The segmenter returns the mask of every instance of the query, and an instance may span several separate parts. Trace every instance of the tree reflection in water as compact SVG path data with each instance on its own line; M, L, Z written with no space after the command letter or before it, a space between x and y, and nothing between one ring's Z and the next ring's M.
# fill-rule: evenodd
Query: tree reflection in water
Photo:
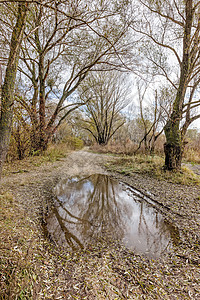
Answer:
M74 177L61 182L56 186L55 190L57 197L52 211L47 218L47 229L54 240L59 244L63 246L72 248L74 250L95 242L99 237L103 236L109 239L116 239L122 241L127 247L140 253L144 253L149 256L159 256L169 246L177 242L178 236L178 230L171 224L167 223L160 213L149 204L134 193L134 189L127 188L125 184L119 182L106 175L95 174L87 177Z

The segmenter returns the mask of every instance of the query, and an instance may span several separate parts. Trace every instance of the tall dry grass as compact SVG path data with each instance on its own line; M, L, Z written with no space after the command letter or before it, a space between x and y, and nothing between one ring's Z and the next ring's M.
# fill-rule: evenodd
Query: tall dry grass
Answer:
M194 147L187 146L185 150L184 149L183 159L188 162L200 164L200 148L198 149L192 148Z
M105 153L121 155L127 155L131 156L135 154L148 154L143 144L142 144L140 148L138 150L138 144L135 143L128 139L125 141L120 141L122 142L116 141L111 141L106 145L100 145L96 143L91 146L90 149L91 150L95 152L101 153ZM163 144L161 144L159 143L155 150L153 154L158 154L163 155Z

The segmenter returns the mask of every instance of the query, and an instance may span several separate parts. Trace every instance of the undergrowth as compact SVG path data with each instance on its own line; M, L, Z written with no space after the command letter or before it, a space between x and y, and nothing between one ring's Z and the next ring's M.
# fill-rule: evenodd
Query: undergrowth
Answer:
M26 157L22 160L13 160L15 161L5 163L3 174L3 175L7 175L11 172L18 173L29 172L30 169L41 166L42 164L50 162L51 163L62 160L62 158L65 158L72 151L67 144L63 143L59 143L61 144L51 144L46 151L42 153L36 152L31 155L33 156Z
M134 173L147 174L145 175L151 176L160 180L166 180L170 182L188 185L193 184L200 185L200 176L196 175L193 171L184 166L180 169L182 170L178 172L169 171L164 169L164 158L159 156L141 155L132 156L122 156L124 157L114 159L110 162L105 165L108 170L120 173L126 175L130 175Z

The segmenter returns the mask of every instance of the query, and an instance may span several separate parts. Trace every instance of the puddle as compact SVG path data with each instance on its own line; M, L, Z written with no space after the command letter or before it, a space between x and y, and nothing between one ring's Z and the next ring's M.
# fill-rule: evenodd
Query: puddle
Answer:
M150 257L157 257L177 243L179 235L177 229L171 224L167 222L161 214L151 205L152 200L138 191L106 175L97 174L85 177L74 177L60 182L55 188L56 197L53 208L46 219L48 231L55 242L60 245L74 250L85 247L102 236L109 238L120 240L125 246L137 253L142 253Z

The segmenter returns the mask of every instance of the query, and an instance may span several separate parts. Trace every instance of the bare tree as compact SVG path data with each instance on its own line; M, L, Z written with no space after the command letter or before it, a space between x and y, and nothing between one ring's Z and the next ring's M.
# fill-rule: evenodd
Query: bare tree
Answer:
M184 144L185 134L189 125L195 120L200 117L200 113L194 114L195 108L199 107L200 103L198 95L198 90L200 81L199 70L200 54L199 50L200 34L200 2L196 0L179 1L179 0L169 1L151 1L139 0L138 2L143 12L141 19L134 23L133 28L142 38L141 42L144 47L143 51L139 50L143 53L143 71L147 71L163 77L171 84L176 92L171 113L167 122L164 128L166 139L165 148L165 165L168 170L180 169Z
M171 97L167 88L161 88L161 90L154 89L152 98L150 94L152 92L148 89L148 85L143 82L139 83L138 81L137 90L138 88L139 112L139 120L142 126L142 132L140 133L141 137L138 147L135 152L139 150L142 144L144 144L146 154L147 153L154 153L156 141L163 132L164 131L164 127L169 117L171 109ZM167 100L166 98L167 95Z
M84 103L86 103L83 109L84 118L82 128L90 132L93 137L98 144L102 145L106 145L111 138L116 132L125 122L125 120L120 113L127 105L130 100L129 95L128 96L129 91L127 86L125 82L125 77L118 72L96 72L91 74L82 86L80 90L80 97Z
M120 43L125 35L128 25L125 9L127 3L118 2L108 5L107 1L95 1L89 4L84 1L27 1L4 0L1 9L0 25L2 35L0 39L2 54L0 62L6 65L6 70L2 72L0 135L0 174L5 159L9 143L12 122L15 84L21 45L23 46L20 65L21 77L24 86L18 85L23 89L29 80L29 90L24 100L21 96L17 99L29 113L35 140L39 141L37 148L45 149L50 138L67 115L82 104L66 104L66 100L77 88L91 70L97 66L101 69L103 64L110 68L126 67L122 58L127 51L127 45L123 48ZM65 74L64 87L61 94L60 88L54 89L57 75L52 76L59 59L60 66L66 66L62 70ZM46 120L46 101L52 100L53 96L57 99L57 105L50 118ZM5 48L8 52L8 57L4 57ZM4 6L7 14L4 14Z
M49 140L66 117L73 111L85 103L76 100L75 92L80 84L83 82L90 72L96 70L113 69L126 68L123 59L128 52L129 44L125 39L126 34L129 24L125 21L119 19L121 12L118 6L107 6L106 2L96 1L86 8L87 3L84 1L69 1L67 2L54 3L51 8L43 6L36 6L31 12L31 16L27 27L28 33L33 23L33 34L29 35L25 32L27 38L23 44L21 63L19 67L23 84L21 84L21 89L27 89L26 97L18 97L19 102L25 107L30 114L32 126L32 143L35 150L45 150ZM47 115L47 105L52 101L57 104L51 115Z

